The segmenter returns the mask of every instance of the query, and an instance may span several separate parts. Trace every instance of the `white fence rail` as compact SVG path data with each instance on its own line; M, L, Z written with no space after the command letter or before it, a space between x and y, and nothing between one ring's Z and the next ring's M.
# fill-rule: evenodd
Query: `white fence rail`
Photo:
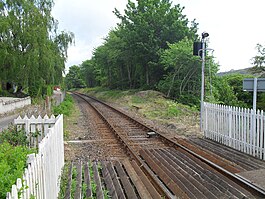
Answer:
M53 115L49 118L46 114L42 119L41 115L36 118L33 116L32 115L29 119L26 115L23 119L19 116L16 120L15 118L14 123L16 125L18 130L25 130L29 144L32 147L38 147L38 143L49 133L48 129L53 127L55 125L57 118Z
M43 119L40 117L36 118L32 117L30 119L26 117L23 119L19 118L15 120L15 124L18 124L18 128L24 128L27 134L30 135L38 130L42 136L36 138L32 143L36 145L36 141L43 137L38 144L38 154L33 154L29 155L28 162L28 166L25 170L23 175L23 179L17 179L17 182L14 186L13 184L11 193L7 193L7 199L15 199L19 198L24 199L30 199L32 195L37 199L56 199L58 195L60 186L59 179L64 163L64 156L63 133L63 116L59 115L56 119L53 115L50 119L46 115Z
M259 158L265 160L265 117L263 111L255 111L251 109L241 108L221 105L206 103L204 103L203 125L205 137L213 140L243 152Z
M13 98L15 99L8 98L8 99L7 101L4 97L4 99L0 100L0 114L1 114L12 111L18 108L21 108L27 105L30 105L31 103L31 98L29 97L25 97L27 98Z

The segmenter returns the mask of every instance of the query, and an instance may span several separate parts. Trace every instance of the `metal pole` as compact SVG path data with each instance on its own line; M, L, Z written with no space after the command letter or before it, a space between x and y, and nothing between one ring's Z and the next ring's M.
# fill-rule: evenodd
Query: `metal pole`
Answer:
M204 101L203 103L204 99L204 76L205 60L205 40L206 39L202 38L202 67L201 82L201 100L200 115L200 131L203 131L203 105Z
M257 78L254 78L254 82L253 93L253 110L256 111L256 107L257 95Z

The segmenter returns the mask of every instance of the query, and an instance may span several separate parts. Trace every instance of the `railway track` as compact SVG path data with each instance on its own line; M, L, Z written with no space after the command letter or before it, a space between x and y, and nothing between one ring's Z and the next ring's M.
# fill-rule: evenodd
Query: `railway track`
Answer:
M264 198L265 194L263 190L239 177L236 173L245 169L241 166L237 166L225 158L221 159L213 152L206 151L199 147L201 143L195 140L192 142L176 139L170 139L151 128L103 102L79 93L74 93L80 99L84 100L93 111L95 120L100 123L105 134L105 138L111 139L111 142L115 142L113 136L115 136L119 143L114 144L121 147L130 156L129 160L124 156L117 161L104 161L100 160L102 167L102 171L98 175L97 182L102 182L98 186L105 188L109 191L109 195L113 198L217 198ZM79 162L77 167L81 167L86 168L87 162ZM102 198L102 194L98 193L96 198ZM88 177L84 175L83 182L87 181ZM93 165L99 164L94 162Z

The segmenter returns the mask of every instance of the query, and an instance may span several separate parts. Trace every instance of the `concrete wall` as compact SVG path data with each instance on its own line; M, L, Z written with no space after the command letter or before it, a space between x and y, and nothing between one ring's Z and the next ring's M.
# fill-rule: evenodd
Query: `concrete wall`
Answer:
M14 110L18 108L21 108L27 105L30 105L31 103L31 98L29 97L25 97L27 98L1 98L0 101L0 114L6 113Z

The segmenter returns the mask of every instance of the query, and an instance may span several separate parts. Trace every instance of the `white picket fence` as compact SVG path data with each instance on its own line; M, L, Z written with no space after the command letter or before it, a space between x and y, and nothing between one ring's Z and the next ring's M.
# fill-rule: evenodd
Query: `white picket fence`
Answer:
M18 108L21 108L27 105L30 105L31 103L31 99L30 97L22 98L8 98L2 97L0 100L0 114L1 114L12 111Z
M243 152L259 158L265 160L265 117L263 111L258 110L256 111L250 109L235 107L220 105L208 103L204 103L203 125L204 133L205 137L213 140Z
M60 190L60 183L59 178L61 174L61 171L64 165L64 155L63 132L63 115L60 115L55 118L54 116L41 118L40 116L37 118L31 117L30 119L26 117L22 119L22 118L15 119L15 124L17 124L19 129L23 128L30 137L31 144L38 147L38 153L29 155L27 168L26 168L22 179L17 179L17 183L12 186L12 191L7 194L7 199L30 199L32 195L37 199L56 199ZM32 140L30 135L39 132L37 137ZM41 140L38 144L38 140Z

